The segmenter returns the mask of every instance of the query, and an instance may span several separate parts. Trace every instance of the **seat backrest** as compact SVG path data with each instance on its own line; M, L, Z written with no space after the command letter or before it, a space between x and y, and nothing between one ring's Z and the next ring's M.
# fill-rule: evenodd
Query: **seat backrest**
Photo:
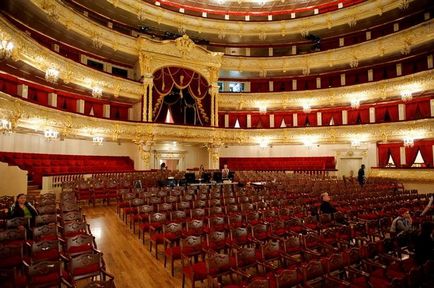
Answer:
M6 222L6 226L8 229L13 228L15 228L21 226L26 226L28 223L28 219L24 217L14 217L16 218L8 219Z
M56 286L60 285L61 280L60 261L43 261L33 264L28 267L28 283L29 287L49 287Z
M35 218L35 226L39 226L48 224L53 223L57 223L57 215L55 214L47 214L43 215L37 215Z
M293 267L295 268L286 268L277 270L276 275L275 273L276 284L276 288L291 287L301 283L303 281L303 277L300 271L297 267Z
M71 258L70 267L70 274L73 279L79 279L91 277L100 274L101 270L101 259L102 254L98 253L89 253L85 254L79 255L78 256Z
M57 237L58 232L57 230L57 226L55 223L52 223L37 227L35 227L33 229L33 237L35 240L49 236L52 237Z

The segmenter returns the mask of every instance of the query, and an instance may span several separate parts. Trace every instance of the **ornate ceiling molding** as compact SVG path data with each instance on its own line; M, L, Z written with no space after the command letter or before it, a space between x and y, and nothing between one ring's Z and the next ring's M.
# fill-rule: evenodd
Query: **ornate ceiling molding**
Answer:
M23 32L18 30L4 19L0 17L0 32L5 33L14 42L15 48L14 60L19 60L41 71L45 72L48 67L55 67L60 71L59 78L66 83L73 83L89 89L95 84L103 88L104 92L111 93L116 96L120 95L139 100L142 92L142 84L137 82L112 76L106 73L100 72L59 55L36 42Z
M416 139L429 138L434 138L434 119L429 119L391 123L360 125L352 125L296 128L256 129L234 129L180 126L151 123L126 122L94 118L61 111L45 107L21 100L0 92L0 118L15 119L17 133L29 131L36 133L41 132L48 128L57 129L65 138L87 138L91 140L92 135L96 134L104 137L109 141L131 141L135 143L145 143L149 141L178 141L184 143L221 143L239 145L258 145L258 139L266 138L270 144L302 144L304 139L308 138L315 143L350 143L352 139L356 138L363 142L370 142L394 140L401 140L405 137L411 136Z
M361 102L370 101L386 100L393 97L399 96L401 92L409 87L414 87L415 92L420 92L434 90L434 70L429 70L409 75L386 80L344 87L301 91L278 92L258 93L219 93L219 105L220 111L247 110L256 110L261 106L265 106L269 109L284 109L291 108L300 109L304 104L308 104L313 107L345 105L350 105L351 101L356 98Z
M199 33L217 34L222 38L231 35L242 37L244 36L271 35L279 35L283 37L290 34L296 34L325 29L329 29L341 25L351 25L361 19L379 15L381 15L386 12L400 7L399 1L393 0L384 0L368 1L364 3L336 11L332 13L327 13L303 18L299 18L283 21L275 21L261 22L259 26L257 22L239 21L229 21L209 19L186 15L168 10L145 2L140 0L105 0L115 7L120 8L149 21L174 27L179 28L185 31L195 31Z
M173 40L157 41L142 37L137 38L137 46L139 50L139 54L141 75L151 75L160 68L170 66L175 66L189 68L200 73L206 78L209 83L213 82L211 74L213 70L220 69L222 61L223 53L209 51L202 47L197 45L186 35Z
M352 67L354 61L360 62L365 60L378 58L387 55L401 53L412 46L414 47L432 42L434 38L434 19L428 21L407 29L381 37L371 41L367 41L359 44L344 47L315 53L294 56L280 57L238 57L224 55L222 66L222 70L235 71L263 72L272 71L288 71L301 70L305 74L310 74L311 69L319 69L325 67L343 66Z
M303 103L311 103L311 106L326 106L349 103L354 94L361 94L361 101L373 101L377 99L383 100L400 94L400 87L417 83L421 86L419 91L434 89L433 70L393 79L345 87L303 91L260 93L245 93L237 94L221 93L219 100L221 110L257 109L258 103L266 105L271 108L301 107ZM59 77L64 81L77 84L90 89L91 85L97 83L107 92L139 100L143 92L143 85L140 83L116 77L95 70L61 56L39 44L24 33L18 30L4 19L0 17L0 32L7 34L10 39L14 39L15 47L14 60L20 60L42 71L51 66L59 67L60 73ZM145 38L138 38L134 46L140 52L142 74L152 74L159 66L170 64L193 68L204 75L210 83L215 83L220 62L225 59L220 53L209 52L201 47L187 40L156 41ZM195 52L191 53L182 53L188 49ZM428 39L427 35L432 35L432 30L430 34L423 34Z
M223 56L223 61L221 67L222 70L234 71L248 71L262 73L269 71L301 71L306 74L309 74L311 69L316 69L341 65L349 67L353 65L354 61L361 62L368 59L377 58L384 55L400 53L404 51L408 51L411 47L431 42L434 37L433 19L428 21L407 29L382 37L369 41L358 44L321 52L302 55L298 55L282 57L245 57ZM136 38L119 33L96 23L55 1L52 2L53 8L49 9L43 5L46 0L30 0L48 14L54 13L56 16L55 20L72 30L88 38L97 39L102 45L134 55L138 55L138 50ZM263 28L266 23L259 25L254 25L255 28L261 27L264 31L256 31L257 35L262 35L267 31ZM212 26L213 31L223 31L223 28L216 26ZM371 4L385 1L377 0L379 1L367 2ZM237 31L244 31L241 27L237 27ZM305 23L307 28L312 26ZM398 1L391 1L397 5ZM199 29L200 25L194 26ZM148 4L140 1L144 5ZM141 39L146 39L143 35Z

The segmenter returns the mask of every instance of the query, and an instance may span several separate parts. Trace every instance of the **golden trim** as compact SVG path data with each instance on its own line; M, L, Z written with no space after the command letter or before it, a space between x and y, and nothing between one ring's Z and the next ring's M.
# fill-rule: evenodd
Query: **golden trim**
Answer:
M296 55L284 57L242 57L224 56L221 69L225 70L266 72L267 71L293 71L301 70L308 74L313 68L330 67L340 65L351 65L356 58L359 63L366 59L406 51L413 46L428 42L434 37L433 20L428 21L407 29L362 43L321 52L304 55ZM63 24L68 28L90 39L96 33L99 37L99 41L110 48L116 43L116 48L126 53L137 55L135 48L135 38L125 35L93 22L86 17L61 4L54 1L58 15L56 21ZM278 33L281 33L283 22L271 23L267 22L260 25L256 23L234 23L234 34L240 35L248 34L244 24L252 24L252 35L258 35L272 30L264 29L264 25L272 24L278 26ZM371 8L380 6L384 3L389 3L383 5L391 5L395 8L399 7L399 2L391 0L378 0L365 5L373 5L368 11L374 15L378 14L378 10ZM312 27L314 20L304 19L293 20L301 23L302 31L307 34L305 27ZM225 31L223 26L231 23L220 21L210 27L211 31ZM178 28L180 22L184 28L186 15L179 16L169 18L174 22ZM30 0L46 13L50 13L40 4L45 0ZM201 31L196 19L193 23L194 31ZM334 12L332 16L324 13L324 17L330 17L333 24L336 16ZM337 13L351 11L352 7L337 11ZM355 15L361 15L357 5ZM350 20L345 16L345 21L354 21L352 16ZM140 1L141 5L149 5L144 3ZM293 23L291 19L288 23ZM291 27L288 31L293 31Z
M401 122L363 125L345 125L333 127L327 126L320 127L261 129L231 129L207 127L191 127L152 123L125 122L105 119L98 119L45 107L19 99L0 92L0 118L15 119L16 131L43 131L47 126L62 132L66 126L70 137L90 138L96 132L107 139L131 141L135 143L144 143L148 141L174 141L205 144L212 143L217 145L228 144L257 145L257 137L266 137L272 145L285 144L298 144L303 143L303 139L310 138L316 143L349 143L356 137L363 142L372 142L398 139L402 139L406 136L411 135L418 139L434 138L434 119L427 119Z
M399 1L393 0L386 0L368 1L354 6L328 13L307 17L281 21L263 21L259 26L257 22L216 20L207 18L203 18L186 15L175 12L138 0L106 0L114 6L127 11L135 15L139 15L144 19L165 25L199 33L216 34L223 38L227 36L255 36L264 37L275 35L284 37L290 34L304 34L323 29L330 29L333 27L343 25L351 25L355 21L370 17L376 16L386 12L400 7Z
M434 69L430 70L391 79L355 85L324 89L280 92L256 93L219 93L219 100L220 112L238 110L256 110L261 106L265 106L269 109L284 109L291 108L300 109L304 104L308 104L312 107L318 107L322 106L327 107L349 105L352 99L357 98L362 102L367 101L383 101L400 95L402 90L409 85L416 85L418 92L434 90Z
M394 168L386 169L388 168L383 169L377 168L379 169L370 169L370 173L369 177L388 178L397 179L401 181L418 182L425 182L434 183L434 169L423 169L419 168L415 169L404 169Z

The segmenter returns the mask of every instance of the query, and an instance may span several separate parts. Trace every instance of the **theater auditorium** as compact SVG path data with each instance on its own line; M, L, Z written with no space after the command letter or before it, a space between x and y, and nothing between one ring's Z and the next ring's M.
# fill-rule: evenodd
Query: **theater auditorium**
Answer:
M428 0L4 0L0 1L0 288L39 288L54 287L99 288L287 288L291 287L434 288L434 2Z

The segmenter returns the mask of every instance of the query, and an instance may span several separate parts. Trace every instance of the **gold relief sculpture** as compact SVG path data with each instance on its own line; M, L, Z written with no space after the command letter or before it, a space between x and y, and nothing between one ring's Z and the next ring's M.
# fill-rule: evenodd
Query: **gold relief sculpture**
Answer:
M182 15L182 22L184 29L194 31L200 25L202 33L231 35L248 36L257 36L262 26L267 35L280 35L282 30L282 23L288 26L286 30L292 33L299 33L303 30L305 22L299 18L282 21L273 21L261 22L261 25L257 25L257 23L244 21L225 21L226 27L222 29L218 26L222 20L206 19L199 19L203 21L198 21L198 17L186 15ZM347 7L334 12L334 17L330 19L328 13L321 14L309 17L309 27L314 31L332 27L342 25L347 23L346 18L357 15L360 19L372 17L378 15L378 11L377 7L382 7L385 12L398 8L400 4L394 0L379 0L377 1L368 1L360 4L355 7ZM117 7L123 9L137 15L137 7L141 7L145 6L150 19L156 19L159 21L153 20L159 23L174 27L179 27L179 13L163 9L154 5L138 0L117 0Z
M434 169L425 169L421 168L415 169L401 169L397 168L389 169L385 168L383 169L370 169L370 173L369 177L388 178L397 179L401 181L415 182L434 183Z
M406 133L417 131L423 131L422 138L430 138L434 137L433 129L434 119L429 119L391 123L373 124L356 126L348 125L337 126L332 129L328 126L320 127L292 128L260 129L231 129L204 127L187 127L181 130L179 128L164 124L134 123L102 119L97 120L86 116L60 111L34 104L0 93L0 116L11 119L12 110L17 128L24 128L33 130L38 129L43 130L46 124L60 132L66 124L70 127L70 137L90 137L84 131L91 131L96 130L105 132L101 136L117 141L121 139L127 141L137 140L137 131L141 131L144 141L177 141L191 143L210 143L210 134L216 145L227 144L256 144L255 136L260 135L273 139L273 143L300 144L300 139L308 135L319 137L318 143L330 143L332 138L334 143L347 143L354 133L363 134L366 142L401 140ZM45 119L44 122L35 122L35 119ZM36 123L46 123L41 125ZM69 125L68 122L74 125Z
M360 53L359 61L377 57L377 55L382 55L396 52L401 50L400 39L409 35L416 35L412 45L421 45L428 42L433 36L429 28L434 20L430 20L413 27L376 39L362 43L357 48ZM73 17L75 14L76 21L72 24L75 31L86 37L88 36L88 31L98 31L100 38L104 45L111 46L113 42L119 43L119 49L125 53L136 54L135 47L135 38L117 33L110 29L95 23L83 16L67 9L57 3L59 12L61 10L59 22L63 23L66 16ZM256 68L260 62L267 62L266 70L273 71L281 71L281 64L283 59L291 57L291 65L290 69L294 71L304 69L302 54L284 57L274 57L265 59L252 57L246 57L238 59L243 63L241 64L233 60L238 57L225 56L222 65L222 69L229 70L236 70L238 66L244 70L241 71L257 71ZM325 67L331 61L326 61L328 52L332 54L336 65L350 62L349 55L347 47L342 47L337 49L311 54L313 66L309 69ZM271 25L277 30L272 33L277 34L281 33L281 24L272 22L265 22L261 25L246 22L232 23L224 23L229 26L235 25L236 29L233 34L242 36L244 32L247 34L252 31L255 31L251 34L257 36L261 30L267 31L263 33L271 33L269 29L265 29L264 25ZM320 19L324 15L317 15L310 20L298 19L292 19L287 25L297 23L302 26L307 23L310 25L319 24L323 25L326 21ZM336 22L338 17L337 13L343 13L341 21L348 22L348 15L363 15L362 7L358 4L357 13L350 13L353 8L351 7L335 12L334 15ZM366 8L371 7L365 12L375 16L375 9L378 4L365 2L362 6ZM392 6L396 8L396 1L388 0L380 1L390 10ZM217 24L212 24L212 30L208 33L222 33L222 31L215 28ZM386 46L377 49L377 42L383 40L387 42ZM188 28L186 23L187 15L183 15L182 20L187 30L194 30L194 28ZM41 0L30 0L40 7ZM214 20L208 18L204 25L212 23ZM158 9L159 13L165 14L170 12ZM170 52L164 52L169 55L177 51L172 49ZM197 18L192 23L197 26ZM149 9L156 9L151 4ZM148 11L149 15L154 15L153 12ZM305 31L304 27L298 32ZM119 4L123 7L122 0ZM195 59L192 54L190 59ZM249 25L254 26L246 29ZM177 20L179 16L175 14ZM142 3L144 6L149 4ZM113 41L113 37L117 40Z

